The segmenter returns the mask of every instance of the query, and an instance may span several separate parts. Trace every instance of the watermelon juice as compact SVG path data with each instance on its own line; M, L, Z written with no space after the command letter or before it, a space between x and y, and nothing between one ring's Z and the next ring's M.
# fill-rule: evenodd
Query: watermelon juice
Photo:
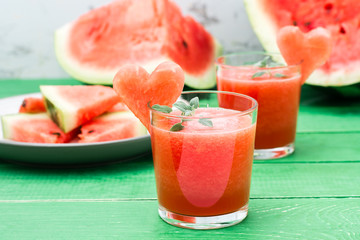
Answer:
M237 55L221 56L218 60L217 85L219 90L228 91L244 94L255 98L258 102L258 117L255 144L255 158L261 159L276 158L287 156L294 151L294 145L296 130L297 117L299 105L301 89L300 70L298 65L292 66L264 66L244 65L240 66L239 60L233 60L240 57ZM247 56L240 56L247 59Z
M150 130L160 215L166 222L183 227L200 229L215 228L236 224L246 217L250 190L250 183L255 135L256 117L256 101L245 96L235 95L234 100L242 98L243 111L223 108L219 108L218 98L213 98L212 107L208 104L195 110L192 117L182 117L179 111L175 111L170 114L166 114L152 111L151 126ZM183 129L176 131L168 130L175 124L182 121ZM206 119L211 122L213 126L203 125L198 119ZM213 216L226 216L222 219L213 220ZM221 93L210 93L216 96Z

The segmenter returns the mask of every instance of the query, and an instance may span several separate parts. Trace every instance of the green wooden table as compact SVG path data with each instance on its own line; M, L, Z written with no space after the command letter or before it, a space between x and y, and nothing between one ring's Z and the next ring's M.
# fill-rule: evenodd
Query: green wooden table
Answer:
M304 85L299 116L295 154L283 159L254 162L248 217L241 223L232 227L216 230L200 231L177 228L164 223L158 216L154 175L151 154L130 161L90 168L54 169L24 166L8 163L5 158L0 161L0 239L174 239L360 239L360 100L339 98L309 86ZM37 92L39 84L79 84L75 80L0 80L0 98L26 93Z

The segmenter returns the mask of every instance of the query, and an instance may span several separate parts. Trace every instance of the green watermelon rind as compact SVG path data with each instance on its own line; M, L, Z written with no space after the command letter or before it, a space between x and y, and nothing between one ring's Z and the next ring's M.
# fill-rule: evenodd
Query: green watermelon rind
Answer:
M116 69L108 69L103 71L86 66L82 64L73 57L71 55L68 45L69 34L71 31L72 24L68 23L56 31L54 40L55 48L55 54L59 63L66 72L71 76L78 80L90 84L112 85L112 80L115 74Z
M272 52L280 52L276 42L277 26L272 22L274 22L264 7L261 3L261 0L244 0L244 5L254 32L258 38L265 51ZM353 71L345 70L339 70L335 71L330 74L327 73L321 69L316 69L309 77L305 82L310 85L323 86L330 86L335 87L351 85L355 84L360 82L360 71L357 70L360 64L360 60L356 62L353 62ZM347 65L347 69L349 69L350 65Z
M223 52L223 48L221 44L215 39L214 40L214 47L215 45L214 54L214 60L212 65L200 76L196 76L185 73L185 85L192 88L197 89L208 89L212 88L216 86L216 67L215 62L216 58L221 56Z
M45 86L40 86L40 91L45 99L45 103L47 111L47 113L51 118L59 127L65 133L70 131L77 127L77 110L72 103L65 100L65 99L59 96L55 88L51 86L47 86L43 85Z
M17 124L16 122L19 120L40 119L45 119L45 120L49 119L48 115L45 113L38 113L34 114L24 113L17 113L13 114L10 114L2 116L1 115L2 127L3 138L11 140L13 137L12 128L13 124Z
M6 139L11 139L13 134L12 133L11 128L12 130L11 118L14 118L15 114L10 114L12 115L6 115L1 117L2 127L3 138Z
M68 47L69 34L70 34L73 23L69 23L56 30L54 39L55 53L57 59L60 65L69 75L78 80L85 83L99 85L112 85L113 79L118 70L118 67L105 69L93 68L89 66L82 64L73 57ZM204 70L201 74L193 75L185 72L185 85L197 89L208 89L213 88L216 84L216 71L215 64L211 64L208 69ZM171 59L164 56L142 65L142 67L150 73L161 63L165 61L172 61ZM222 53L222 45L214 38L214 63L216 57L219 57Z

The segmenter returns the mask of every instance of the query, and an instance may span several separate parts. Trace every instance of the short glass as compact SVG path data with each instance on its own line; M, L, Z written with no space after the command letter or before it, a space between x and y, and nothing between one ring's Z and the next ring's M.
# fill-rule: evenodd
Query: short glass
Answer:
M294 65L288 66L276 64L274 60L282 59L280 55L261 52L251 52L247 53L239 53L221 56L216 60L217 68L217 84L218 90L235 92L250 96L257 100L258 104L258 117L255 144L254 159L272 159L284 157L294 152L295 148L294 144L295 140L297 117L299 106L301 87L301 82L300 65Z
M192 116L185 117L176 109L170 113L165 113L150 109L151 122L150 131L159 208L159 214L162 219L170 224L181 227L195 229L212 229L226 227L239 223L247 216L251 176L256 125L257 103L254 99L244 95L234 93L215 91L195 91L191 92L183 92L179 100L188 104L195 97L200 98L199 107ZM179 131L170 131L173 125L182 123L183 129Z

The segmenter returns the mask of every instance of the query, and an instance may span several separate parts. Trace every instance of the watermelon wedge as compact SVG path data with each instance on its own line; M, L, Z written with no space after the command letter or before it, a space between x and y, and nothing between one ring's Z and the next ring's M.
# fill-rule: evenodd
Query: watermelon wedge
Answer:
M42 98L29 97L24 99L19 109L19 112L22 113L35 113L46 112L46 107L44 101L44 99Z
M273 52L280 52L276 42L276 37L280 28L290 25L299 27L301 31L306 33L318 27L322 27L326 29L330 32L332 40L332 51L330 57L324 65L314 71L306 81L309 84L323 86L342 86L351 85L360 82L360 40L359 42L360 35L360 1L356 0L337 1L319 0L245 0L244 3L251 23L255 32L266 51Z
M44 85L39 87L44 98L48 114L50 115L52 119L63 131L67 133L89 121L93 118L100 115L110 109L111 107L119 102L119 98L115 92L111 87L101 86L85 86L81 85L71 86L59 85L61 86L51 85Z
M162 62L168 60L174 61L182 67L185 73L185 84L194 88L213 88L216 84L214 59L221 54L221 46L211 34L199 23L190 16L183 16L179 7L170 0L118 0L84 14L74 21L67 24L56 31L55 38L55 49L57 58L62 68L73 77L81 81L92 84L112 84L113 78L120 67L126 64L133 64L140 65L150 73Z
M80 140L77 142L81 143L102 142L107 141L118 140L135 137L142 136L147 134L147 130L140 121L136 118L132 112L128 111L123 111L119 112L113 112L104 114L95 118L86 124L81 127L81 132L79 135Z
M24 113L20 113L18 114L14 114L2 116L2 124L4 139L22 142L41 143L66 143L70 141L75 137L77 133L77 129L74 130L68 133L64 133L50 118L46 113L38 113L34 114Z

